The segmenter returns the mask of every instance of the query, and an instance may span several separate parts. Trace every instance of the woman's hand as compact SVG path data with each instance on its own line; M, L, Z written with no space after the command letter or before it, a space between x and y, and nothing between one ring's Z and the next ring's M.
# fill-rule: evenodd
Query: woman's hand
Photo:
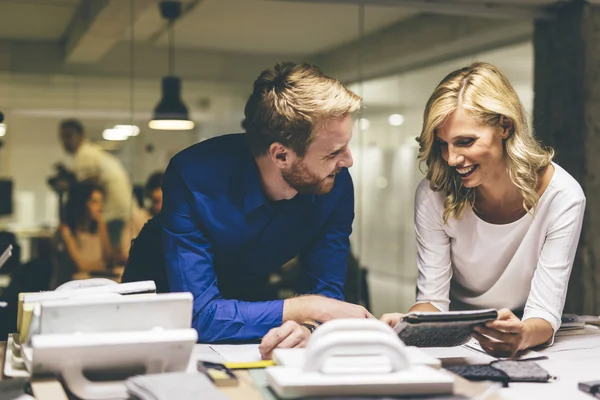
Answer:
M93 213L95 214L91 214L92 219L98 224L98 228L102 227L103 229L107 229L107 225L103 215L102 213Z
M384 314L380 319L380 320L388 325L393 328L397 325L404 316L406 314L398 313L387 313L389 314Z
M483 349L492 356L499 357L510 357L514 355L519 351L525 349L524 343L526 342L526 325L508 309L499 310L497 320L488 322L484 325L475 326L473 336L480 344Z

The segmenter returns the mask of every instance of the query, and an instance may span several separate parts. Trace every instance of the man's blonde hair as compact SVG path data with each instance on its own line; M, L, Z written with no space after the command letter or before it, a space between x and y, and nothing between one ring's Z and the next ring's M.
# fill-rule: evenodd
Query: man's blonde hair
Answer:
M456 109L462 108L480 124L498 128L503 120L503 127L510 127L510 134L503 142L507 171L511 180L523 196L523 208L530 213L540 200L537 191L541 169L550 164L555 152L550 148L543 147L534 137L528 124L525 110L510 82L495 66L485 63L474 63L469 66L455 71L446 76L436 88L427 103L421 135L417 140L420 146L418 158L427 165L426 177L433 191L440 191L445 194L443 219L445 224L451 218L460 219L467 205L475 206L475 189L463 187L460 175L442 158L440 146L435 133Z
M343 85L339 80L326 76L315 66L308 64L296 64L287 62L278 64L273 68L263 71L254 83L254 90L245 106L245 118L243 125L246 131L246 136L253 155L257 156L265 155L272 143L278 142L291 149L302 158L314 137L314 132L317 127L331 119L340 119L360 109L362 99Z

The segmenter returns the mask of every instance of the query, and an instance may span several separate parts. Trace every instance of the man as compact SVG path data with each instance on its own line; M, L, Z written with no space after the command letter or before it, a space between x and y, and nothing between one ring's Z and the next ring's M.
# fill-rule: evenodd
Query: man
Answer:
M335 318L353 317L366 318L371 315L362 307L341 301L354 211L353 185L348 170L353 161L348 145L352 132L352 113L359 109L361 99L338 81L326 76L313 65L285 63L263 72L255 82L253 92L245 107L245 134L220 136L192 146L173 157L164 176L162 215L164 252L171 291L190 291L194 296L193 326L198 330L200 342L245 341L264 338L260 349L266 359L274 347L294 347L304 345L312 329L305 321L323 322ZM265 299L262 290L270 273L297 255L302 265L297 292L305 295L284 300Z
M82 123L75 119L67 119L60 123L59 135L62 145L66 152L74 157L74 171L78 181L93 179L103 188L105 194L103 215L107 223L111 243L116 250L120 247L121 236L125 222L133 212L137 212L138 208L132 200L132 186L128 176L120 162L117 158L105 152L98 146L87 141Z
M164 173L159 171L152 174L148 179L145 185L144 190L144 195L150 202L149 212L151 216L157 215L161 212L163 195L162 192L162 185L164 177Z

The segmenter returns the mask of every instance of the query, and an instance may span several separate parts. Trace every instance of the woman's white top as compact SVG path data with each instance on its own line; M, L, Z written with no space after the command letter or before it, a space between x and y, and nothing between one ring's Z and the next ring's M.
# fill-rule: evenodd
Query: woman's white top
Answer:
M527 214L515 222L499 225L483 221L468 206L460 220L450 219L446 225L443 221L444 194L430 190L429 181L424 179L417 188L415 202L415 223L418 251L418 289L417 302L430 302L441 311L489 308L519 310L524 312L522 320L537 318L547 320L556 332L560 326L569 278L581 231L586 201L585 196L578 182L559 166L553 163L555 171L549 184L540 199L534 215Z

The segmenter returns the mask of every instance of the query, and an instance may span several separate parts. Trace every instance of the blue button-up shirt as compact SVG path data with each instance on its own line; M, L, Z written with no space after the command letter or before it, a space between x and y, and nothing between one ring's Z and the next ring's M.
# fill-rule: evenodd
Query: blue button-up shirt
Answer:
M163 188L164 198L162 211L164 252L171 292L190 291L193 295L193 326L198 332L200 342L245 341L258 339L282 323L283 300L258 301L271 273L299 254L302 267L298 290L302 294L317 294L342 300L352 221L354 217L354 197L352 180L346 168L337 174L333 189L326 195L296 195L292 200L270 201L263 192L259 170L242 133L210 139L187 148L173 157L166 171Z

